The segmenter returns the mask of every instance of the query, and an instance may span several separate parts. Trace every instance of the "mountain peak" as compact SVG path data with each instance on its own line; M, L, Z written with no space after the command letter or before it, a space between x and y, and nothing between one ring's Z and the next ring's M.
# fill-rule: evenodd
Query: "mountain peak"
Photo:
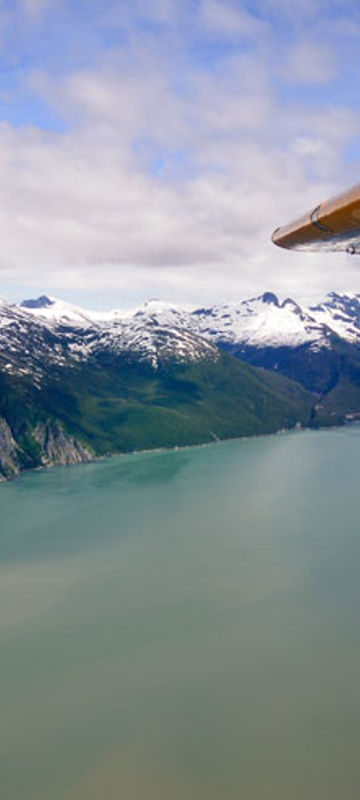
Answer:
M46 308L53 305L56 301L55 299L46 295L42 295L37 298L33 299L33 298L23 300L20 304L20 307L25 308L31 309L35 309Z
M287 307L288 307L296 314L300 315L302 314L302 310L301 308L292 298L288 297L282 302L280 307L283 309Z
M270 305L274 305L279 308L279 302L277 297L274 293L267 291L260 298L263 302Z
M152 314L156 314L170 311L171 312L179 310L176 305L172 303L160 300L156 298L152 298L144 302L143 305L138 308L135 315Z

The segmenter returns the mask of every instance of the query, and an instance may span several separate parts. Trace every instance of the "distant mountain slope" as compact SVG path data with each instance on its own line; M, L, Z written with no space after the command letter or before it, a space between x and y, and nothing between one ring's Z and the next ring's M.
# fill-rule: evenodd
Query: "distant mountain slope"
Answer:
M353 294L339 295L335 293L329 294L323 303L306 309L289 299L280 303L275 295L268 292L258 298L240 303L195 311L194 315L199 321L197 329L210 340L226 351L247 362L282 374L300 383L309 390L319 393L326 407L325 397L331 394L339 383L344 383L342 376L347 374L346 386L357 384L360 361L360 296ZM342 400L338 418L347 413L360 412L360 404L354 403L354 391L347 404L345 391L342 395ZM333 408L332 415L336 414Z

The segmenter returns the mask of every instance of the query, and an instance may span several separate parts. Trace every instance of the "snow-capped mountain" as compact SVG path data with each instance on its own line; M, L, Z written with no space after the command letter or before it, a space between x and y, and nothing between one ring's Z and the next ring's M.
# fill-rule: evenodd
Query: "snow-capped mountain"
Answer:
M89 312L76 306L43 295L36 300L27 300L18 305L13 305L4 301L0 307L0 364L5 371L22 374L31 373L39 380L47 365L62 366L115 354L147 363L155 368L165 360L194 362L208 358L216 361L219 352L216 346L185 324L181 313L166 311L157 304L156 309L149 303L131 315L127 312Z
M320 347L327 347L332 332L351 343L360 342L360 295L330 293L321 304L302 308L291 297L280 302L274 293L267 292L260 296L240 302L196 309L190 311L173 304L152 300L132 312L119 309L107 311L90 311L52 297L42 296L34 300L26 300L16 307L52 327L58 325L72 327L93 328L113 335L114 340L121 339L121 346L134 345L138 348L140 331L144 329L144 341L149 338L149 330L160 326L165 331L187 331L207 339L216 344L243 344L255 347L298 347L305 344Z
M124 319L132 314L130 311L116 309L108 311L92 311L75 305L54 297L46 295L42 295L35 299L28 299L21 302L18 307L36 317L45 321L67 325L78 325L86 327L98 323L115 321L118 319Z
M0 370L9 374L23 376L30 376L35 385L39 383L45 373L47 364L60 365L65 365L68 359L66 343L57 334L55 330L50 330L46 325L39 323L35 317L31 316L18 307L3 301L0 305Z
M209 309L200 309L193 312L192 317L195 322L195 326L200 333L213 341L231 344L244 344L255 347L297 347L304 344L310 344L320 347L327 346L328 334L327 326L318 321L307 309L303 310L299 305L289 298L280 303L278 299L273 293L267 292L261 296L235 304L219 305Z
M332 350L334 340L340 339L353 347L360 347L360 295L330 293L320 304L305 308L288 298L280 302L274 293L266 292L261 296L240 302L190 310L156 300L148 301L132 312L115 309L111 311L91 311L45 295L16 305L0 301L0 361L5 371L32 372L39 380L46 364L65 365L88 360L109 354L118 354L144 362L155 368L164 360L185 361L193 362L207 358L216 359L219 347L246 361L278 371L298 380L298 362L300 357L303 371L305 353L308 360ZM314 388L312 380L307 384L307 388Z

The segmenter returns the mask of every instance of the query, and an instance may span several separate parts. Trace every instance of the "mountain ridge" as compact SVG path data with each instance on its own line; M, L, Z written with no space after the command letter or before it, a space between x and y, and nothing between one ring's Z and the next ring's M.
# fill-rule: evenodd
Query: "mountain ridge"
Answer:
M152 320L187 328L210 339L230 339L239 343L293 346L311 342L325 345L330 331L352 343L360 343L360 294L348 293L341 295L335 292L328 293L323 301L316 305L302 306L289 296L280 302L275 293L268 291L261 295L234 303L217 304L207 307L188 309L179 305L156 300L147 301L141 306L132 311L117 309L106 311L92 311L43 294L38 299L26 300L19 304L11 304L12 308L19 308L39 319L47 320L51 324L83 324L104 327L117 323L125 326L137 320Z

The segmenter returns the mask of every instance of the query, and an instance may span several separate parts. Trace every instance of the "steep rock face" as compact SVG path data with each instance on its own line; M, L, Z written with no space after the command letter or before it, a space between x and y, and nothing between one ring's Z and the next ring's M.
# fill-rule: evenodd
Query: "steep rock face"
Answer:
M41 464L44 466L74 464L93 460L94 456L93 452L78 441L72 436L65 433L61 425L56 421L47 420L45 423L38 422L32 433L33 437L40 447L40 452Z
M47 420L43 422L38 422L33 429L29 427L24 431L17 442L14 433L5 419L0 416L0 480L5 480L17 476L22 469L46 466L73 464L94 460L94 453L90 448L85 446L73 436L65 432L60 423L55 420Z
M20 468L19 453L19 449L14 439L10 428L4 418L0 417L0 480L4 480L11 477L15 477L19 472Z

